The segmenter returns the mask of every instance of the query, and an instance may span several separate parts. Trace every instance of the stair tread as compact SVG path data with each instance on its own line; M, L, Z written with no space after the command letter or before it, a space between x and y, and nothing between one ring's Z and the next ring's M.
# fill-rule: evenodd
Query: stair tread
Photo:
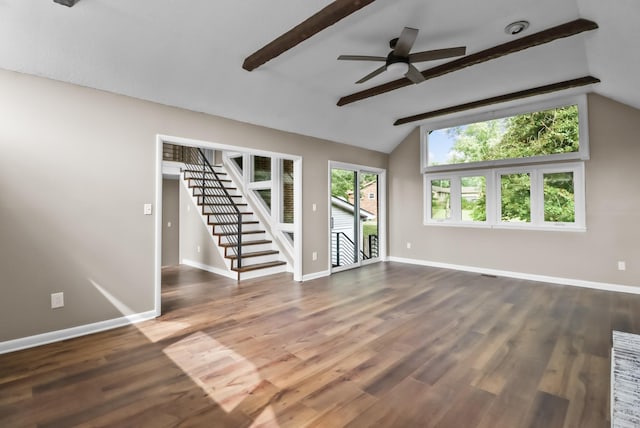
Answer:
M283 261L272 261L274 262L270 262L240 267L242 268L232 268L233 271L238 272L247 272L255 270L263 269L284 265L287 263Z
M219 212L215 213L207 213L204 215L235 215L239 214L244 215L251 215L254 213L252 212L239 212L241 213L233 212Z
M279 254L279 251L275 250L266 250L264 251L245 253L242 254L242 259L247 258L255 257L272 255ZM238 259L236 254L232 255L226 256L226 258L234 260Z
M263 230L250 230L248 231L244 231L243 230L242 235L249 234L256 234L265 233L265 231ZM230 236L237 235L237 233L213 233L214 236Z
M196 173L202 173L202 170L187 169L183 169L183 172ZM216 171L216 174L221 175L227 175L226 172L220 172ZM205 171L205 173L209 174L213 174L209 171Z
M242 246L256 245L269 244L273 242L270 240L251 240L253 241L248 241L242 242ZM237 243L222 243L218 245L224 248L233 247L237 247Z
M198 202L198 205L203 206L235 206L248 206L248 204L246 203L237 203L233 204L231 203L211 203L203 204Z
M230 179L218 179L214 177L205 177L206 182L207 181L225 182L232 182L232 180ZM186 177L186 180L202 180L202 177Z
M189 188L193 189L196 188L200 188L204 187L206 189L222 189L233 190L237 190L237 188L236 187L216 186L211 186L207 185L203 186L199 185L193 185L189 184ZM209 196L217 196L215 195L206 195ZM202 196L200 195L195 195L198 196Z
M237 222L209 222L208 224L212 226L218 226L233 225L237 225ZM243 225L252 224L259 224L259 221L255 220L253 221L243 221L242 223Z

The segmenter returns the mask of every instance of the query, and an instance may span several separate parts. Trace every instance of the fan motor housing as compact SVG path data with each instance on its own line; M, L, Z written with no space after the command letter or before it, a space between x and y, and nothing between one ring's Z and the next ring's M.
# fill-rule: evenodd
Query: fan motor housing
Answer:
M392 51L387 55L386 64L388 66L394 63L404 63L408 64L410 60L406 57L394 55L393 51Z

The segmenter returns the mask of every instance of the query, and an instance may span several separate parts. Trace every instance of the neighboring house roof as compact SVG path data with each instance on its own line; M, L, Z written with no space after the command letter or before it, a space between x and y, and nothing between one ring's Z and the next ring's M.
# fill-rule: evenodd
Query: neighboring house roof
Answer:
M340 208L351 213L353 213L355 209L354 205L343 199L338 197L331 196L332 206ZM360 216L362 219L367 220L375 218L375 215L372 213L363 209L360 209Z

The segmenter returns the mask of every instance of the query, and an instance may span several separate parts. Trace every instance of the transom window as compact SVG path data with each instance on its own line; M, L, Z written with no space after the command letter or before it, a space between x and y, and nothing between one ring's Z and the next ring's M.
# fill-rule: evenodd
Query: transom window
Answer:
M585 230L584 175L584 159L588 159L588 144L586 124L586 99L582 97L557 105L543 105L539 110L523 108L522 113L509 109L487 119L447 124L441 127L423 126L422 169L424 173L425 203L425 224L451 225L485 227Z

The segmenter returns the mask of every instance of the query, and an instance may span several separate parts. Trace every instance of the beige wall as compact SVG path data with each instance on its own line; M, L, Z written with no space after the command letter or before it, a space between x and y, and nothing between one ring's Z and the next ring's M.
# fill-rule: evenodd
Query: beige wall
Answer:
M152 216L143 216L143 204L155 201L156 160L156 134L163 134L293 154L303 156L303 274L328 270L328 202L327 175L328 159L385 168L389 157L385 154L202 114L36 77L0 70L0 291L0 341L8 340L114 318L122 315L94 283L104 290L110 299L119 301L128 312L138 313L154 309L154 233L156 210ZM65 291L65 308L50 310L50 292ZM318 261L312 261L312 251L318 251ZM310 210L313 203L317 204L317 212Z
M591 160L586 163L586 210L587 232L583 233L488 229L428 226L423 226L423 186L419 166L419 133L417 129L391 153L389 163L389 193L390 255L397 257L558 277L609 283L640 286L640 167L640 111L596 95L589 95L589 117ZM627 261L627 271L617 271L617 260ZM411 242L412 248L406 249L406 242Z
M162 237L162 266L168 266L180 264L179 258L180 220L179 210L180 206L179 199L180 182L176 179L162 179Z
M204 223L199 208L194 201L190 193L181 182L179 190L180 230L180 239L179 243L180 253L180 262L189 261L224 270L225 269L225 262L216 245L210 228L207 228Z

